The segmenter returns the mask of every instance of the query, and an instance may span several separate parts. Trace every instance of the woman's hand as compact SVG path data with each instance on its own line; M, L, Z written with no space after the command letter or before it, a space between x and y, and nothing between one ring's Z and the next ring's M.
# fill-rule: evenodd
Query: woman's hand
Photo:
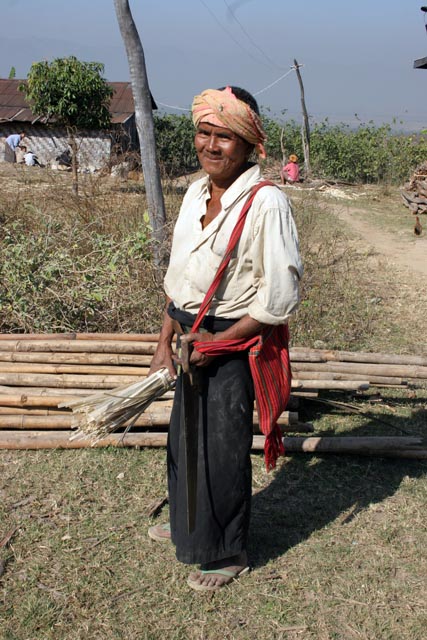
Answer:
M170 344L160 344L160 342L152 359L148 375L150 375L161 369L166 367L173 378L176 379L177 375L173 360L173 352L172 348Z
M190 333L180 336L181 343L186 343L190 345L194 342L200 342L213 341L214 335L208 332L202 333ZM190 364L199 367L204 367L210 364L213 360L215 356L207 356L199 352L194 348L191 353L190 360ZM175 355L174 360L176 364L182 364L181 360Z

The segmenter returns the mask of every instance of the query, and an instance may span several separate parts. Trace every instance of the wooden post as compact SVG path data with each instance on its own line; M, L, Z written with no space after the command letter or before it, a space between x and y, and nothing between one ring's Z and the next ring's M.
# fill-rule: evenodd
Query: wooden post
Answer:
M296 59L294 59L294 66L297 76L300 88L302 112L303 113L302 136L303 147L305 167L305 177L309 179L311 177L310 154L310 131L308 115L305 102L304 88L301 75L299 70L302 65L299 65Z

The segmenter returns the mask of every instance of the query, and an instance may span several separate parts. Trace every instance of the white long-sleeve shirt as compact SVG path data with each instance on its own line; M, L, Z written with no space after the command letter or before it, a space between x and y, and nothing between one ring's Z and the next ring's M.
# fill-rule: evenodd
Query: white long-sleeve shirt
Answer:
M299 303L299 280L302 274L302 267L298 246L298 238L289 200L279 188L265 185L256 195L248 213L244 229L210 307L209 315L232 319L239 319L247 314L262 323L273 325L285 323ZM206 214L206 204L210 197L208 176L199 180L190 186L184 198L174 231L170 261L164 283L166 293L180 309L196 314L221 262L229 239L244 203L252 187L263 179L258 165L254 165L239 177L221 197L222 210L203 230L201 218Z

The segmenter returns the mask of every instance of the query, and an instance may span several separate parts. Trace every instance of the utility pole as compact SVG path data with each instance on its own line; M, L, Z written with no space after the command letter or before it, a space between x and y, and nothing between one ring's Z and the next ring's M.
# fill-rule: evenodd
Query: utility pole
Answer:
M300 71L299 70L302 65L299 65L296 59L294 59L294 68L296 72L300 88L301 102L303 118L303 122L301 128L305 168L305 177L309 179L311 177L310 156L310 129L308 115L305 102L304 89Z

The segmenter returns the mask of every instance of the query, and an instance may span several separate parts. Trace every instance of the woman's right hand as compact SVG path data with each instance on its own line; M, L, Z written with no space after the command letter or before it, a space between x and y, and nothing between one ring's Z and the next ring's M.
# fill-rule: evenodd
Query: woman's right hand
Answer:
M175 379L177 378L176 370L172 359L173 353L171 345L161 344L159 343L155 353L152 359L148 375L150 375L163 368L167 368L171 376Z

